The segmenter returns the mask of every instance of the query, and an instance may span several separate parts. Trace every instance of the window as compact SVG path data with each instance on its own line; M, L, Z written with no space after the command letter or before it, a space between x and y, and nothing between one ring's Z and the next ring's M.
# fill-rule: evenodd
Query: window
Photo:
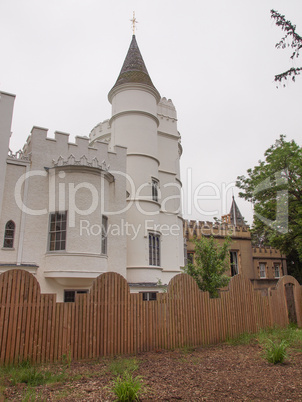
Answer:
M264 263L259 263L259 268L260 278L266 278L266 264Z
M53 251L64 250L66 249L66 229L67 217L67 213L66 211L64 212L59 212L51 213L50 216L50 220L49 251Z
M143 301L149 301L156 300L157 296L157 292L141 292L143 296Z
M230 258L231 272L231 276L234 276L238 274L239 273L238 266L238 255L236 251L230 251Z
M274 268L275 278L280 278L280 265L278 264L274 264Z
M160 235L151 233L149 233L149 265L156 266L160 266Z
M7 222L5 226L4 240L3 247L6 248L13 248L14 239L15 229L15 223L11 220Z
M102 219L102 232L101 249L101 253L105 255L107 255L107 238L108 218L105 216L103 216Z
M84 294L88 293L88 290L64 290L64 302L75 302L75 298L76 294Z
M158 202L158 181L156 179L152 179L152 200Z

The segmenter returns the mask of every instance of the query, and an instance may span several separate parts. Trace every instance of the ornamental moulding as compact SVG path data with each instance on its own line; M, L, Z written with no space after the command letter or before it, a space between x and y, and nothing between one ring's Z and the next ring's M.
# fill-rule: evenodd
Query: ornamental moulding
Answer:
M56 160L52 160L53 165L54 167L73 166L83 166L95 168L103 171L108 172L110 168L110 167L111 166L106 164L105 160L103 160L100 164L96 157L93 158L91 162L89 161L85 155L82 155L78 161L72 153L67 159L65 159L61 156Z

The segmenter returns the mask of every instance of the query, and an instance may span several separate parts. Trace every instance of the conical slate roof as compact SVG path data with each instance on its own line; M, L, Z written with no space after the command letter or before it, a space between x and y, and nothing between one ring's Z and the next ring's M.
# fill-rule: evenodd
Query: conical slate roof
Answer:
M233 199L230 211L230 221L232 225L239 226L246 226L244 219L235 201L234 197L233 195Z
M128 52L121 70L117 80L110 92L115 88L120 85L130 83L139 83L151 86L152 88L156 89L151 80L146 67L138 46L135 35L133 35L131 43Z

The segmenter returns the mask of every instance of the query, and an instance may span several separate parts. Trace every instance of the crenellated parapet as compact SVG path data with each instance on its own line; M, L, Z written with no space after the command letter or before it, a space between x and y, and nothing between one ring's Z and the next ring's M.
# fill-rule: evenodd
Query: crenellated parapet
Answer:
M180 136L177 130L177 116L175 107L170 98L167 100L164 96L160 101L157 106L157 116L159 121L159 125L158 129L159 135L170 135L180 137Z
M262 259L267 257L280 258L286 258L286 256L281 253L280 250L268 246L265 246L261 247L253 247L252 251L253 255L254 258L258 258Z
M20 150L14 153L15 152L11 152L13 151L9 149L8 155L8 159L11 160L26 162L30 162L31 158L31 154L25 154L23 150Z
M70 134L58 131L54 132L54 138L48 137L48 129L37 127L33 127L31 134L27 139L23 149L17 157L27 158L30 154L36 163L48 168L53 167L79 166L99 169L107 172L112 165L115 170L122 160L125 165L126 149L123 147L117 146L109 150L109 144L102 141L95 141L92 146L88 137L76 136L74 143L68 141Z
M170 119L173 121L177 121L176 109L171 99L168 99L168 100L164 97L163 97L158 104L158 116L160 116L162 118Z
M230 224L224 223L219 223L207 221L188 220L184 220L183 229L184 227L184 234L185 238L189 241L195 238L200 238L203 236L213 236L218 238L222 238L228 236L232 237L237 238L251 239L251 235L248 226L235 226Z

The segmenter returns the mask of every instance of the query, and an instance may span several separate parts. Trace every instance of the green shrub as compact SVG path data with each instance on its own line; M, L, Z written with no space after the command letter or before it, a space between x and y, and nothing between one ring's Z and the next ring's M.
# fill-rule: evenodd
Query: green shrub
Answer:
M270 339L267 339L267 344L265 352L265 356L268 362L275 364L280 363L282 363L286 357L287 356L286 349L288 345L286 341L284 340L280 342L274 342Z
M139 394L141 393L143 384L140 376L133 377L130 373L126 371L122 377L118 376L113 382L113 391L117 398L117 401L123 402L127 402L136 401L139 399Z

